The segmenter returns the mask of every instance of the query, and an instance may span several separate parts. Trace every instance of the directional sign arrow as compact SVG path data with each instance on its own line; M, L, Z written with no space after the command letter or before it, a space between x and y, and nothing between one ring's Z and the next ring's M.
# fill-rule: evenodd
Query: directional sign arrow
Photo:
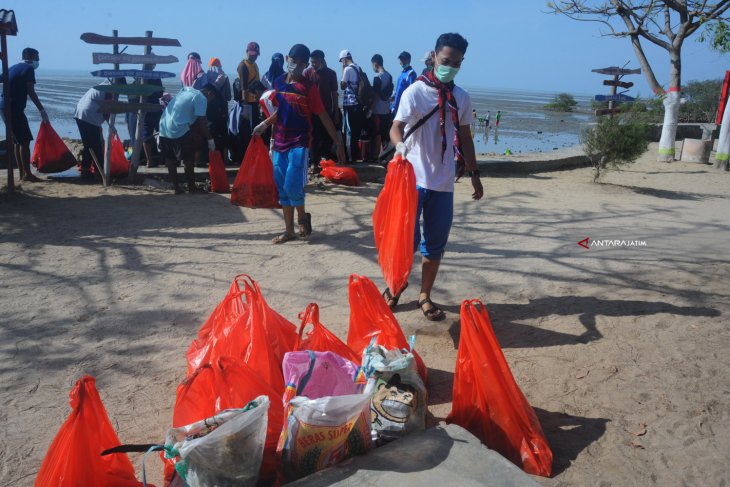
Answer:
M111 78L120 77L128 77L148 79L158 79L175 77L175 73L160 71L154 71L133 69L123 70L110 70L99 70L91 72L91 75L97 77Z
M601 102L606 101L629 102L636 99L628 95L620 94L616 94L614 95L595 95L594 99Z
M611 67L594 69L590 70L595 73L603 74L607 75L620 76L634 74L641 74L641 68L633 69L628 69L620 68L616 66Z
M632 87L633 87L634 83L632 82L625 82L610 80L604 80L602 85L609 86L614 86L628 89Z

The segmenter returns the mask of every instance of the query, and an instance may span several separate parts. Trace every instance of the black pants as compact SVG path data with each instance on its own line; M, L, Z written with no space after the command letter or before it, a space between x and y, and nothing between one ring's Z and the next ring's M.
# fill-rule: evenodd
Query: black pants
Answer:
M344 107L348 125L350 129L350 161L355 163L359 158L358 142L362 131L365 127L366 118L361 106L357 106L348 106Z
M320 160L323 158L328 159L335 159L335 155L332 150L333 142L330 136L318 116L313 116L312 139L312 144L310 154L312 165L317 168Z
M239 136L241 136L243 153L245 154L252 136L252 130L261 122L259 114L259 103L256 102L252 103L247 103L251 108L251 116L250 127L248 120L243 119L242 123L239 127Z
M90 170L93 164L90 152L92 149L97 160L102 167L104 162L103 141L102 128L79 119L75 119L78 127L83 146L81 166L83 171Z

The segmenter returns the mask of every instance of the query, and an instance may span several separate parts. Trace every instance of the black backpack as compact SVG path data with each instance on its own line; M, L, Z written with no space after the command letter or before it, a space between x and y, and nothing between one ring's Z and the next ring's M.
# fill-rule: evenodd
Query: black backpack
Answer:
M373 92L372 87L368 78L363 71L359 66L354 66L358 74L359 82L357 86L357 90L355 96L358 103L360 105L363 107L369 108L372 102Z
M381 85L381 89L379 95L381 99L388 102L393 93L394 89L394 85L392 75L388 73L390 80L389 84L387 86L383 87Z

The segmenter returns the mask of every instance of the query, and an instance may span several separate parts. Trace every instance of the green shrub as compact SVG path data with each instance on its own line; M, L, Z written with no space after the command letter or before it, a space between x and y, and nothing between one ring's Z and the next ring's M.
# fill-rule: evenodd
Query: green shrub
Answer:
M552 102L543 107L547 110L561 112L573 112L573 107L577 105L577 101L575 100L573 96L567 93L560 93L554 97Z
M602 171L619 168L621 165L635 162L637 158L647 150L648 144L647 136L649 127L642 118L630 112L612 118L606 117L601 118L597 125L584 129L582 136L582 141L586 153L594 167L594 183L599 179Z

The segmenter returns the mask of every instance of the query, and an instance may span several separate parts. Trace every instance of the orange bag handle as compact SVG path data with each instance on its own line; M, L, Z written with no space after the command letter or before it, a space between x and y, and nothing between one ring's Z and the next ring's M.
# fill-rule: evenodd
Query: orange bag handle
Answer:
M305 310L297 316L302 320L299 329L297 341L295 345L295 351L299 351L301 344L304 330L308 324L312 325L313 330L319 326L319 306L315 303L310 303Z

